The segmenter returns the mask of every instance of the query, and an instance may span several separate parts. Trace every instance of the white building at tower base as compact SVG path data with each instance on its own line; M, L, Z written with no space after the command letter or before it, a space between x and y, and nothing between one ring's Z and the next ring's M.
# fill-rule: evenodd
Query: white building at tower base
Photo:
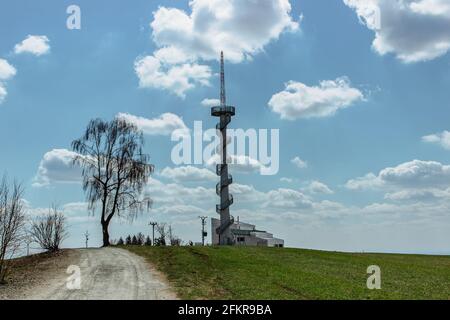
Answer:
M279 247L284 247L284 240L278 238L274 238L272 234L265 231L257 230L255 225L250 224L242 222L240 222L239 218L230 226L231 234L233 239L232 244L238 246L256 246ZM211 223L212 245L219 245L219 236L216 231L220 226L220 220L215 218L211 218Z

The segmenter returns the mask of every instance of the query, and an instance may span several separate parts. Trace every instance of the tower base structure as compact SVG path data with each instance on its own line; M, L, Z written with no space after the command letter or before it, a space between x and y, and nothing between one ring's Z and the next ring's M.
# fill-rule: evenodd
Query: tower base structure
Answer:
M230 236L230 241L229 245L242 246L255 246L278 247L284 247L284 240L278 238L274 238L272 234L268 232L256 229L256 226L248 223L240 222L238 217L237 221L233 221L233 222L228 228ZM220 237L217 231L221 224L220 220L212 217L211 222L212 245L221 245L219 237Z

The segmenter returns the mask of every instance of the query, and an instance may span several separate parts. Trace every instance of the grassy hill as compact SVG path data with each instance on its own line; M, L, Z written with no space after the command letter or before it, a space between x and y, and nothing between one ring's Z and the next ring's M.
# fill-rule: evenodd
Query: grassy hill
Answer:
M124 248L144 257L165 274L181 298L190 299L446 299L450 299L450 256L432 256L418 255L342 253L286 248L234 247L150 247L124 246ZM378 290L370 290L365 286L368 276L366 272L368 265L378 265L381 269L382 288Z

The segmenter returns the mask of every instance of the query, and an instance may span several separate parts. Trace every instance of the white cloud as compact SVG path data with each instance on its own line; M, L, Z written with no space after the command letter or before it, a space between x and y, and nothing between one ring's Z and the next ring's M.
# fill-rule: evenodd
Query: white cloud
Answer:
M196 84L200 84L206 86L210 86L209 79L212 74L210 66L201 65L194 63L186 63L178 65L171 65L164 62L153 56L139 57L135 62L135 71L139 79L140 88L154 88L170 90L180 97L185 99L185 92L195 87Z
M450 196L450 165L444 165L435 161L428 161L414 160L412 161L403 163L395 167L389 167L381 170L378 175L370 173L363 177L349 180L346 184L347 188L353 190L378 189L386 192L385 199L392 200L411 200L422 201L426 199L441 198Z
M236 183L230 184L230 192L232 193L237 204L251 203L254 205L260 206L262 202L266 200L264 197L265 193L260 191L256 190L254 186Z
M287 83L284 90L273 95L268 104L272 111L279 114L282 119L293 120L301 118L313 118L333 116L339 109L347 108L356 102L365 100L362 92L355 88L351 87L350 82L347 77L342 77L335 80L329 80L321 81L319 85L311 87L299 82L291 81Z
M98 219L93 215L91 211L88 207L88 203L84 202L74 202L70 203L67 203L61 206L57 205L57 211L62 212L67 219L69 223L69 228L78 223L97 223ZM34 207L30 205L27 201L25 206L27 214L30 218L41 217L52 211L51 207Z
M154 209L151 213L157 213L169 216L177 219L175 220L180 220L180 218L184 220L189 217L195 218L199 215L206 215L209 213L208 210L205 210L196 206L185 204L178 204L170 206L162 206Z
M201 104L203 105L201 106L210 107L219 106L220 104L220 100L218 99L205 99L203 100L202 100Z
M33 181L33 187L40 187L47 186L53 183L78 183L82 181L81 168L73 165L73 159L77 154L66 149L53 149L45 154L39 165L37 173Z
M381 55L392 53L399 59L406 63L431 60L446 54L450 48L450 3L446 0L343 0L346 5L355 10L361 22L375 33L375 38L372 44L373 49Z
M298 168L302 169L307 168L308 165L306 161L302 160L300 157L296 156L295 158L291 159L291 163L292 163Z
M149 192L150 196L154 202L155 208L160 207L178 205L191 205L203 208L214 207L214 205L217 200L215 192L215 184L211 182L211 188L206 188L201 186L193 187L188 187L178 183L165 183L152 177L149 180L147 190Z
M88 208L88 203L84 202L73 202L65 204L61 207L64 212L69 214L81 212L88 213L89 209Z
M9 79L13 77L16 73L16 69L11 65L9 64L7 60L1 59L0 60L0 81L4 81Z
M315 180L314 179L305 189L304 187L304 191L306 191L312 194L332 194L335 192L334 191L330 189L327 185L319 181Z
M149 119L142 117L137 116L126 113L119 113L116 117L120 119L124 120L135 125L140 129L147 135L171 135L175 130L179 130L181 132L185 132L189 131L182 118L175 114L171 113L165 113L154 119Z
M34 55L39 56L46 54L50 52L49 40L47 36L28 35L28 37L20 43L15 45L14 50L16 54L26 53L30 53Z
M285 31L296 31L300 26L290 16L291 6L288 0L272 0L260 2L252 0L194 0L189 2L190 13L176 8L159 7L153 14L153 20L150 25L152 30L152 38L158 49L152 55L136 59L135 70L140 80L141 87L164 89L174 92L180 97L184 97L186 92L197 85L209 85L209 79L212 75L211 69L207 66L199 64L199 61L218 60L220 50L224 51L227 59L235 63L250 59L256 54L262 51L267 44L276 39Z
M208 169L204 168L199 168L191 166L184 166L180 167L172 168L166 167L161 171L160 175L165 178L170 179L176 182L196 182L215 181L219 179L215 173Z
M422 0L420 1L413 2L412 1L411 6L412 11L422 14L431 15L450 15L450 3L446 0Z
M229 165L231 173L232 172L242 173L246 174L247 173L260 172L266 167L260 162L259 161L248 156L240 155L232 155L231 158L231 164Z
M10 64L9 64L7 60L1 59L0 60L0 104L3 102L7 95L7 91L6 89L5 82L15 76L16 72L17 72L15 68Z
M450 185L450 165L444 165L435 161L428 161L414 160L399 165L396 167L386 168L379 172L379 177L384 183L394 185L405 187L433 187L443 185Z
M390 193L385 194L385 199L397 201L409 200L424 201L434 200L438 198L446 198L450 199L450 189L448 188L444 190L432 188L428 189L408 189Z
M267 199L263 205L265 207L288 208L294 208L299 209L310 208L312 205L312 201L306 196L302 193L298 191L290 189L280 188L281 189L272 190L267 193L264 198Z
M353 179L350 179L345 185L347 189L353 190L357 190L372 189L380 187L383 183L376 175L372 173L369 173L364 176Z
M448 212L450 212L449 202L441 198L434 202L427 202L371 203L361 206L347 206L341 203L327 200L317 201L297 190L284 188L264 191L258 190L252 186L237 183L233 183L229 188L235 200L230 213L235 217L240 217L241 221L256 223L258 228L274 232L276 236L283 238L291 245L299 245L311 237L314 238L306 245L316 247L324 235L334 231L335 235L321 244L323 249L329 249L368 250L366 245L376 246L378 242L373 242L372 234L380 234L398 240L398 230L415 225L420 226L421 230L431 231L433 225L439 225L444 231L450 222ZM211 188L195 186L189 187L179 183L165 183L150 177L147 190L154 201L150 214L158 221L163 221L178 226L177 231L183 239L195 239L198 215L215 216L214 209L220 198L215 193L215 183L211 183ZM87 215L82 203L78 204L74 203L64 206L68 213L74 211L74 219L86 220ZM369 237L363 245L358 241L358 247L354 245L355 239L360 240L362 232L354 234L353 230L357 230L363 226L367 226L366 230L372 230ZM433 234L423 234L422 241L429 243L433 238ZM395 232L388 234L384 231L387 226L395 226ZM141 228L147 225L147 219L143 218L137 222ZM343 237L352 243L347 248L344 244ZM316 234L325 228L327 232ZM409 236L416 233L410 230ZM350 233L353 237L347 237Z
M285 177L284 177L280 178L281 183L282 182L291 183L295 180L294 179Z
M260 172L265 169L267 169L267 167L259 161L248 156L244 155L232 155L232 154L228 156L227 162L229 167L230 172L235 173L250 174L248 173ZM206 162L207 166L214 166L217 164L221 163L221 159L219 154L215 154Z
M7 95L7 93L6 88L2 85L4 84L0 83L0 104L2 103Z
M425 136L422 137L422 141L429 143L433 143L437 144L441 146L445 149L450 150L450 132L448 131L442 131L444 132L429 135Z
M220 51L225 51L227 59L236 62L240 62L261 51L270 41L275 40L285 31L295 31L300 26L290 17L291 6L288 0L255 1L251 0L230 0L226 1L216 0L194 0L189 2L191 14L180 9L161 7L154 13L154 18L151 24L153 39L157 46L164 50L164 54L158 53L167 60L182 62L194 60L217 60Z

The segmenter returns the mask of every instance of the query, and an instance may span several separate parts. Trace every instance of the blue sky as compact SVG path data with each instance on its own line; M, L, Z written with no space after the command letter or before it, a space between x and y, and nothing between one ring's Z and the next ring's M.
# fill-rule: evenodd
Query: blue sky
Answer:
M145 131L146 149L157 169L147 188L155 200L154 208L132 223L116 220L111 228L113 239L134 232L151 230L145 225L151 220L171 223L183 240L199 241L200 214L215 217L215 183L205 166L177 168L170 159L172 146L169 131L182 125L192 129L194 121L202 121L205 128L215 125L208 108L202 105L203 99L218 99L218 52L225 50L228 101L237 107L233 128L280 129L280 169L278 175L264 176L248 166L234 172L235 203L231 209L232 214L284 238L287 245L332 250L450 253L450 137L449 131L450 69L450 7L445 0L407 0L402 8L400 1L372 0L299 1L271 0L256 9L253 1L225 1L212 8L203 0L194 1L190 7L187 1L133 1L132 5L117 1L18 1L0 4L0 170L24 183L30 215L42 213L53 202L66 210L71 227L66 246L82 246L84 230L91 230L93 246L100 244L99 216L89 217L85 207L77 170L67 165L71 141L79 137L91 118L113 119L119 112L133 118ZM81 30L68 30L66 8L74 3L81 8ZM297 157L308 164L301 169L291 161ZM298 91L284 91L289 81ZM381 16L381 25L374 26L375 15Z

